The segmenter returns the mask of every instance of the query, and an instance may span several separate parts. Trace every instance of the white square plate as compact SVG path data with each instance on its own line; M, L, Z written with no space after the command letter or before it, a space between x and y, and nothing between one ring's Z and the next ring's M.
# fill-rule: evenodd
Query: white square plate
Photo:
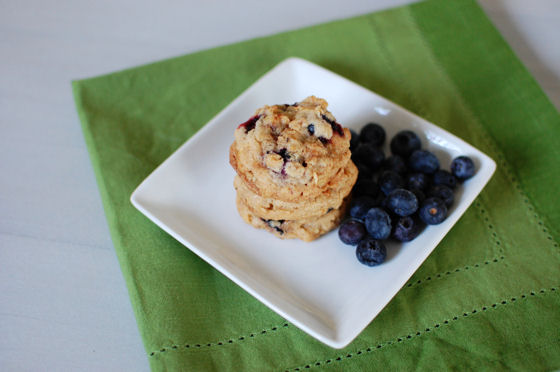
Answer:
M130 197L133 205L160 227L252 295L305 332L334 348L341 348L349 344L378 314L418 268L465 211L489 180L497 165L492 159L453 135L355 83L302 59L289 58L268 72L216 116L145 179ZM311 243L292 240L281 240L262 230L258 230L244 223L236 211L233 183L234 173L228 162L228 153L235 128L252 116L256 109L266 104L293 103L314 94L328 101L330 110L340 123L358 131L366 122L375 121L385 127L388 139L401 129L412 129L422 138L423 146L436 154L445 168L456 155L467 155L473 158L478 172L455 193L456 200L447 219L441 225L431 226L402 250L400 244L387 242L388 260L381 266L370 268L357 262L353 247L342 244L334 231Z

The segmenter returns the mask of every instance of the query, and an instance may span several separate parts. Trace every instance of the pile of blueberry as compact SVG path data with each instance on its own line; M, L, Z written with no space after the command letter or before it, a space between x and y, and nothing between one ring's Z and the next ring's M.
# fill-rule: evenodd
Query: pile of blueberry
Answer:
M349 210L350 218L343 222L338 231L340 240L347 245L357 245L356 254L359 261L368 266L375 266L383 263L386 257L386 248L383 241L390 238L403 242L411 241L419 235L426 225L434 225L443 222L447 216L448 209L454 202L454 190L459 183L474 176L475 168L472 159L466 156L459 156L451 162L451 172L441 169L439 161L434 154L421 148L421 141L417 134L409 130L399 131L390 142L391 155L387 158L382 148L386 138L385 130L379 124L369 123L363 127L359 134L352 130L351 147L352 159L359 169L359 176L352 192L352 199Z

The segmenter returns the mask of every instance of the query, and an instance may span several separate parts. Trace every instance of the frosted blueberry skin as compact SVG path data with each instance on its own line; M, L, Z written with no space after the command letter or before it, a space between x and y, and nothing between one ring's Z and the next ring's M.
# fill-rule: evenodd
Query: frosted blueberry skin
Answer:
M433 185L428 191L428 196L432 197L436 197L444 201L445 205L449 208L454 202L454 193L452 189L447 186L443 185Z
M364 165L374 171L380 168L383 163L385 159L385 155L383 151L377 147L369 143L361 143L352 153L352 160L359 164Z
M410 191L405 189L400 188L394 190L387 196L387 200L386 204L388 209L395 214L402 217L411 215L417 211L418 207L418 202L417 198L414 193Z
M413 172L415 173L410 173L406 176L405 181L406 185L409 190L415 189L420 190L426 190L430 183L430 179L429 178L426 174L418 172Z
M367 266L376 266L381 264L385 261L387 254L385 245L381 241L373 239L372 237L366 237L357 245L356 252L356 256L359 262Z
M399 241L403 242L407 242L412 240L418 236L421 231L423 226L421 222L411 216L406 216L398 219L395 224L392 235L393 238Z
M409 189L409 191L413 193L416 197L418 201L418 205L422 205L420 204L426 199L426 195L425 194L422 190L412 188L414 189Z
M451 167L451 171L455 177L456 177L460 180L465 180L471 178L475 172L475 168L474 163L472 159L466 156L459 156L452 161Z
M433 174L432 181L434 185L444 185L449 187L453 189L456 187L458 182L456 177L448 171L440 169L441 170L438 170Z
M379 187L384 194L387 195L395 189L404 187L404 182L402 178L398 173L391 171L384 171L380 176L378 180Z
M360 132L360 142L369 143L377 147L382 146L386 138L386 134L384 128L378 124L374 123L369 123L364 126Z
M434 225L442 223L446 219L447 215L447 208L445 204L441 199L434 197L430 197L423 202L419 210L419 216L423 222L429 225Z
M407 159L415 150L419 150L421 147L421 142L419 137L412 131L408 130L404 130L399 132L395 135L391 141L390 146L391 151L393 154L402 156Z
M401 156L397 155L393 155L384 160L383 169L386 170L390 170L400 174L405 174L407 171L407 166L405 161Z
M408 162L410 167L413 171L418 172L429 174L433 174L439 169L440 165L439 161L436 156L432 153L426 150L415 150L410 156Z
M373 139L377 130L374 123L368 123L359 133L359 142L353 149L352 159L356 162L360 172L356 186L353 191L354 199L350 208L350 215L355 219L359 218L365 228L367 235L358 244L356 254L361 262L370 266L378 265L378 260L366 258L367 254L377 257L382 253L375 253L384 240L390 238L402 242L412 241L422 232L426 225L436 225L441 223L447 218L450 208L454 202L454 190L457 185L475 174L474 162L467 155L454 158L449 171L441 169L439 160L432 152L421 148L420 138L413 131L405 130L394 136L389 145L392 155L384 159L380 166L374 165L376 160L372 148L379 148L371 145L377 143ZM373 191L375 182L378 187L378 195Z
M371 237L377 240L382 240L386 239L390 236L391 230L391 219L388 213L384 210L380 208L375 207L370 209L365 216L364 221L367 231Z
M344 244L351 245L357 245L367 234L366 230L362 222L355 220L351 219L346 221L342 223L338 231L339 238Z
M360 220L364 220L367 213L371 208L378 206L378 203L376 199L369 196L358 196L360 197L353 198L350 204L349 211L350 216L356 219Z

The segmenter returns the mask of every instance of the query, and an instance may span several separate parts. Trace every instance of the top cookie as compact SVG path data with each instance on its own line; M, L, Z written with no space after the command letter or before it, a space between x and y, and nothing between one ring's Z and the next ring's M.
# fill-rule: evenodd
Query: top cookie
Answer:
M254 116L235 130L235 140L230 149L230 163L251 190L263 197L272 197L280 200L291 201L306 200L317 196L334 175L347 164L351 155L349 147L351 134L349 130L341 126L327 109L327 101L311 96L300 102L290 105L265 106L257 110Z

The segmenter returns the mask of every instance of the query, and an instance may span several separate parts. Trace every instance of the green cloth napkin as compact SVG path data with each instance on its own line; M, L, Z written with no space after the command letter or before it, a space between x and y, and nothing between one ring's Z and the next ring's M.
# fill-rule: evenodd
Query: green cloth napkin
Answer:
M323 369L351 371L469 369L492 370L547 370L560 368L560 252L558 244L560 229L560 118L556 110L474 1L435 0L221 47L99 77L73 82L75 99L115 246L152 370L230 370L247 371ZM392 100L473 144L496 160L499 168L491 181L455 227L384 310L349 346L340 351L323 345L281 318L150 222L128 202L131 192L153 169L260 76L290 55L305 58L344 76Z

